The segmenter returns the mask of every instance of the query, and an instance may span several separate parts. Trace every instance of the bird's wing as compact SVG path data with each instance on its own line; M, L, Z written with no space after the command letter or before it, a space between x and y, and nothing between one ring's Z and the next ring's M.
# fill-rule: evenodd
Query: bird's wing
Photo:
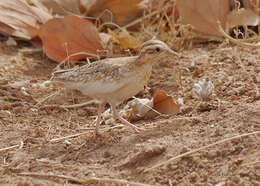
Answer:
M126 66L134 60L137 58L133 57L123 57L118 60L118 58L110 58L98 61L76 68L70 70L58 71L54 72L52 76L52 80L56 81L67 82L88 82L93 81L93 82L101 80L106 81L119 79L125 72L128 69L122 66Z

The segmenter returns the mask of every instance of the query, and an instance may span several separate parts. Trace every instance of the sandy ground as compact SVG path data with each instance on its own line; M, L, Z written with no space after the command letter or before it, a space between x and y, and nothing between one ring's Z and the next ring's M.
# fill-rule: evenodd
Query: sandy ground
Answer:
M95 137L93 129L98 106L94 103L85 107L69 109L50 108L46 105L70 105L74 103L82 103L90 99L77 92L66 91L62 88L44 83L49 79L52 71L56 64L47 59L42 53L24 54L22 50L33 47L23 43L13 47L7 46L3 40L0 43L0 166L0 185L117 185L208 185L260 185L260 55L260 49L243 48L231 44L217 43L198 44L189 49L181 51L183 58L172 58L161 62L155 66L149 85L152 91L159 89L164 90L176 100L181 97L184 101L180 113L174 116L161 115L151 119L142 119L132 123L146 130L139 134L113 120L108 113L101 127L102 131L100 137ZM202 78L209 78L213 83L215 88L210 100L206 102L199 101L192 96L192 91L193 84ZM80 133L85 133L79 136L72 138L53 140L59 138ZM151 97L150 93L140 93L137 97ZM195 66L191 66L191 61L195 61ZM181 73L181 81L176 80ZM124 108L125 102L118 109Z

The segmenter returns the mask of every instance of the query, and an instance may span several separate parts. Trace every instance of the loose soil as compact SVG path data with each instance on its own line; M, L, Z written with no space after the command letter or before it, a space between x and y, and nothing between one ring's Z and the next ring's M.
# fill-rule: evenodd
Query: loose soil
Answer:
M101 135L96 137L93 130L97 112L97 104L93 103L84 107L68 109L62 109L58 106L48 107L48 105L70 105L91 100L77 92L69 91L55 85L45 83L50 79L52 71L57 64L51 61L41 53L24 54L23 49L34 49L30 45L22 43L12 47L6 45L4 39L0 42L0 177L0 185L132 185L260 185L260 137L259 133L260 129L260 49L250 49L226 43L207 43L194 45L189 49L181 50L182 58L173 57L160 62L155 65L149 84L152 92L158 89L164 90L176 100L180 98L184 100L180 113L173 116L161 115L154 118L132 121L135 125L144 129L142 133L138 134L114 120L108 112L104 115L105 120L101 126ZM192 91L193 84L203 78L209 78L215 86L213 94L207 102L193 98ZM139 93L136 97L143 98L151 98L151 93L146 92ZM78 136L64 139L60 138L81 133L85 133ZM123 110L127 101L117 108ZM240 134L245 136L229 139ZM222 143L215 143L225 139ZM201 148L211 144L208 148ZM195 61L195 66L191 65Z

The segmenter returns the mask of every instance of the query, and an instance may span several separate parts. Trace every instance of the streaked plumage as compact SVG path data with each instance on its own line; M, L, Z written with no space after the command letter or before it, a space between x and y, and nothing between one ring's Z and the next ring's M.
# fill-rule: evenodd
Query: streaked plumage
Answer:
M129 57L109 58L97 61L71 70L67 70L59 72L54 72L53 75L52 80L62 82L66 88L80 90L83 94L98 100L101 102L98 113L98 119L96 127L96 132L98 132L99 123L101 118L101 113L103 110L106 103L110 104L112 108L114 116L124 123L139 131L140 129L127 121L120 117L118 113L115 109L116 105L133 96L142 90L147 84L152 71L152 65L168 53L178 55L169 48L166 44L161 41L152 39L144 43L141 48L140 52L138 56Z

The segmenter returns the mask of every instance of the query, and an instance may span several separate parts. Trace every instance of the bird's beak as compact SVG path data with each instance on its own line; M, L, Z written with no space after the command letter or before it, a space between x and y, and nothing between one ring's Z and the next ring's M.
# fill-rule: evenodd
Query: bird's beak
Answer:
M167 51L169 54L178 56L179 58L181 55L174 51L169 48L168 47Z

